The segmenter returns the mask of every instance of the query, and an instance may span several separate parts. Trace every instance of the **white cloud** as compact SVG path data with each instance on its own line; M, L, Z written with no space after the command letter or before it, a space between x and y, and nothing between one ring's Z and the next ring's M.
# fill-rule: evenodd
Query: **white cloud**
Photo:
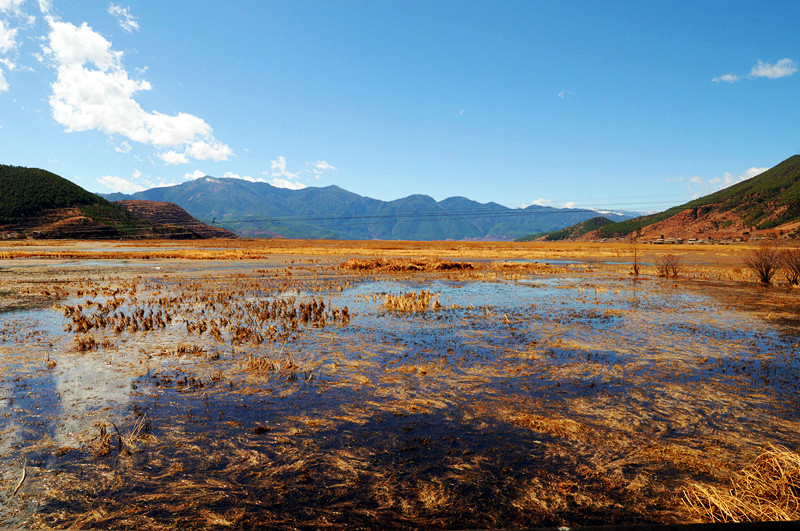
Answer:
M131 15L129 6L124 8L118 5L111 3L108 8L108 13L116 18L118 23L123 30L128 33L132 33L134 31L139 30L139 24L137 18Z
M121 142L121 143L114 147L115 152L116 152L124 154L128 154L132 151L132 147L128 142L124 141Z
M336 170L336 168L328 163L327 161L322 160L315 162L314 167L319 170Z
M568 90L564 89L566 90L563 90L558 93L558 97L561 99L564 99L571 96L575 95L575 92Z
M724 82L727 83L734 83L740 80L740 76L730 73L724 75L713 78L712 81L716 83Z
M47 45L43 47L46 57L50 58L57 71L57 79L51 86L50 102L54 120L66 127L67 132L96 130L112 135L120 135L135 142L152 145L158 148L173 148L157 155L168 164L186 164L190 159L222 161L234 155L232 148L214 138L212 127L200 118L186 113L167 115L156 111L146 112L134 98L137 92L151 90L151 84L145 80L132 79L122 65L122 53L112 50L111 43L84 22L80 27L47 16L50 29Z
M186 149L186 154L198 160L204 160L223 161L234 155L232 149L228 146L212 138L213 139L199 140L189 143Z
M686 182L687 191L691 194L692 198L697 198L717 191L723 189L756 176L769 169L766 167L752 167L737 175L730 172L724 172L722 176L712 178L707 180L699 176L695 176L690 178L681 177L678 179L668 179L667 182Z
M774 64L771 64L758 60L757 64L751 69L750 76L753 77L763 77L773 79L790 76L798 71L798 66L796 62L789 58L785 58L778 61Z
M231 178L244 180L250 182L256 182L267 183L266 179L260 178L255 178L248 176L243 176L229 171L224 174L222 178Z
M569 202L565 202L561 207L562 208L566 208L571 209L576 207L577 205L578 204L574 201L567 201Z
M173 165L188 164L189 160L187 156L183 153L179 153L174 151L169 151L165 152L156 154L165 164L169 165Z
M17 45L16 39L16 35L18 31L18 28L12 28L6 25L4 20L0 19L0 53L7 53L15 49Z
M302 183L279 178L274 178L269 184L278 188L282 188L294 190L299 190L308 187Z
M324 171L335 171L337 168L333 166L326 161L322 160L314 162L312 169L313 174L315 175L315 179L319 180L321 177Z
M790 76L798 71L798 63L789 58L784 58L772 64L759 60L755 66L753 66L747 77L748 79L761 78L775 79ZM729 73L724 75L713 78L712 81L716 83L724 82L727 83L734 83L741 80L742 76L733 73Z
M25 0L0 0L0 11L11 11L18 12L21 5Z
M7 25L5 20L0 19L0 54L7 54L16 50L18 44L16 39L18 28L12 28ZM2 69L0 69L0 93L8 90L9 86L8 82ZM0 57L0 64L4 65L9 71L15 69L14 63L6 57ZM0 4L0 11L6 10L14 7L12 3L7 5L11 7L3 7L3 4Z
M525 208L529 206L549 206L552 202L552 200L544 198L538 198L530 203L530 204L525 205L521 205L521 208Z
M711 178L708 183L717 189L721 189L746 180L759 175L770 168L765 167L751 167L739 176L736 176L730 172L725 172L722 177ZM701 184L701 182L696 182L696 184Z
M108 175L97 179L98 182L113 191L129 194L145 190L145 188L134 182L123 179L117 176Z
M185 174L183 179L190 180L195 180L207 176L207 174L199 170L194 170L194 172Z

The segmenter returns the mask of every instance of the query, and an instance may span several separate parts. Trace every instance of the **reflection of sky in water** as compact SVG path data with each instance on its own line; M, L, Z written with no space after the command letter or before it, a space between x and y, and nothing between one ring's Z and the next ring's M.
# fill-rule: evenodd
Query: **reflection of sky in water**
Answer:
M95 352L81 353L74 351L71 334L64 334L63 326L66 321L60 313L50 309L5 312L0 314L0 433L0 452L8 452L13 446L46 438L51 439L57 446L75 446L96 422L109 419L129 403L131 383L135 375L130 371L122 370L106 355ZM46 369L47 358L56 363L53 369Z

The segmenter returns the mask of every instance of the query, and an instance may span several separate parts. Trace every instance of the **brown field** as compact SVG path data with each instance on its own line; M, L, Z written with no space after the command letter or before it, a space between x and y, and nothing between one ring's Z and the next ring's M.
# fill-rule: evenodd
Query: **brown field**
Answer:
M633 247L621 243L363 242L272 240L216 240L199 242L21 242L0 244L0 527L165 529L177 527L366 528L479 528L798 519L800 414L798 406L800 299L779 272L771 286L761 286L743 263L747 246L637 246L641 275L631 275ZM675 256L668 276L658 276L667 254Z

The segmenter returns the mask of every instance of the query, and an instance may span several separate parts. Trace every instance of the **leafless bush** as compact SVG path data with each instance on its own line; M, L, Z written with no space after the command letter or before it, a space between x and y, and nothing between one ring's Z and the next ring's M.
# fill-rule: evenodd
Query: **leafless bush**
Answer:
M677 277L682 264L680 257L672 254L668 254L664 255L660 255L656 257L656 264L658 275L666 277L670 276L673 277Z
M633 260L630 273L637 277L640 273L639 250L639 240L641 236L641 229L639 229L630 234L630 242L632 247L633 253Z
M800 247L793 247L795 248L784 249L780 254L782 268L788 282L794 286L800 284Z
M770 284L772 278L780 266L781 260L780 254L775 247L769 244L764 244L749 252L745 257L745 265L755 273L761 283Z

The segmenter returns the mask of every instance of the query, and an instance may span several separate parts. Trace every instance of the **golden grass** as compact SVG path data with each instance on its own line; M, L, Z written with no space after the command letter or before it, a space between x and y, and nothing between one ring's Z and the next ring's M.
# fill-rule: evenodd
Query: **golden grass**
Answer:
M800 521L800 454L779 445L770 445L755 460L752 464L742 470L733 477L729 488L722 488L696 483L691 483L684 493L684 502L702 521L713 522Z
M441 309L441 305L438 298L438 294L434 294L423 289L419 293L413 292L398 295L392 294L386 294L383 304L384 308L397 311L416 312Z

